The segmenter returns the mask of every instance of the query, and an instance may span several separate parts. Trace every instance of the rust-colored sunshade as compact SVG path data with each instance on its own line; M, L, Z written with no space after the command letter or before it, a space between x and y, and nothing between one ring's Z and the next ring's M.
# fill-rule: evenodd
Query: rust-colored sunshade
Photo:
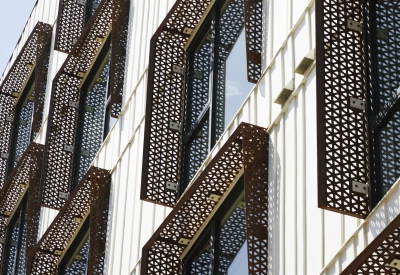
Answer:
M39 241L29 255L27 274L46 274L53 275L57 274L57 263L60 258L68 247L68 245L84 220L85 216L89 214L90 223L89 254L88 274L103 274L105 248L110 190L111 177L109 171L95 167L91 167L81 181L69 198L53 222Z
M141 199L172 207L177 200L176 193L166 188L168 182L179 183L181 148L181 133L172 125L182 124L182 114L184 95L185 46L192 32L197 26L207 8L213 1L209 0L178 0L172 8L150 41L150 53L146 109L145 140L143 156ZM248 72L248 79L252 82L257 82L261 74L262 22L262 0L257 0L244 0Z
M43 106L46 88L49 50L49 44L51 40L51 34L52 28L50 25L40 22L38 22L19 54L0 87L0 188L2 188L7 176L9 163L8 163L11 146L11 141L12 137L15 111L15 107L20 95L23 91L24 87L36 64L35 77L35 87L34 114L32 128L33 131L39 131L42 120Z
M367 275L376 275L374 274L387 275L400 274L400 242L400 214L353 260L341 274L342 275L356 275L360 274ZM389 266L392 262L397 264ZM395 268L397 265L399 268Z
M360 22L363 21L363 1L355 2L351 0L324 0L316 2L316 27L317 118L318 182L318 207L361 218L365 218L370 210L368 192L362 193L368 190L369 173L367 117L361 105L366 106L366 69L364 36Z
M246 221L249 262L249 274L267 274L268 255L267 246L267 233L268 215L267 211L268 191L268 147L269 139L266 129L253 125L242 123L230 137L204 170L182 196L166 219L143 248L141 275L179 274L181 266L179 258L186 246L179 243L180 238L192 239L217 204L215 201L209 200L210 194L223 194L234 180L242 168L244 168L244 182L246 206Z
M257 83L260 77L262 72L261 59L262 50L263 22L263 0L244 0L244 15L245 23L246 45L247 67L248 81L253 83Z
M83 30L85 25L86 13L86 1L84 0L80 1L76 0L59 0L59 7L56 34L55 45L55 49L62 52L69 53L72 49L77 40L80 36Z
M130 0L113 0L112 15L111 49L110 64L110 89L111 97L110 101L111 109L111 116L117 119L122 109L122 103L124 80L125 73L126 51L129 21Z
M40 207L37 200L38 194L38 189L40 181L40 174L42 163L44 146L36 143L31 143L26 151L8 178L4 187L0 193L0 238L3 240L0 243L0 270L3 270L5 251L9 248L5 247L7 232L7 222L11 219L13 214L17 211L18 207L26 192L28 192L27 217L26 236L26 251L29 252L37 242L37 238L40 214Z
M76 130L78 123L78 106L81 96L80 84L82 83L89 73L91 64L95 61L97 55L105 41L107 35L111 29L112 5L112 0L103 0L92 17L82 35L56 76L53 81L53 87L52 96L50 102L49 119L46 137L45 160L42 174L41 195L40 200L42 205L59 210L65 204L65 199L60 196L60 192L69 193L71 181L74 149L76 137Z

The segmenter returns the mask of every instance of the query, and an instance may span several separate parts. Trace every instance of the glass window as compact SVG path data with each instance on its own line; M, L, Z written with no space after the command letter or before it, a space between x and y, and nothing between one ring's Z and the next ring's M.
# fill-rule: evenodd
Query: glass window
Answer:
M109 107L110 98L109 85L110 62L109 57L110 49L108 40L99 55L82 87L81 99L79 106L79 112L75 151L72 186L71 192L73 190L87 171L93 159L96 155L105 137L115 120L110 118Z
M5 256L5 263L2 274L11 275L21 275L26 274L25 265L26 267L26 201L26 197L25 197L17 210L14 215L7 229L6 243L5 248L6 253Z
M15 110L13 133L13 136L11 144L11 149L9 159L9 173L11 173L12 169L16 166L19 160L22 156L26 150L30 143L36 137L36 133L32 132L31 129L34 107L34 97L35 93L34 88L34 71L27 83L23 92L17 103Z
M182 193L208 154L237 112L254 85L247 80L247 72L246 49L244 25L244 0L227 0L216 3L196 35L187 52L187 71L183 130L183 153L181 185L180 193Z
M183 262L184 275L212 275L216 274L223 275L244 275L248 274L248 260L247 253L246 230L245 208L243 184L243 178L236 185L221 207L209 223L199 238L189 252Z

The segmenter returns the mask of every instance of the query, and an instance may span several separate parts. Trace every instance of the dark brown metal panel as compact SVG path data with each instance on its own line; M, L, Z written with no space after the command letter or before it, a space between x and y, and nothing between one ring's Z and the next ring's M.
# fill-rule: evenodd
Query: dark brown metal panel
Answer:
M175 72L174 66L185 67L185 57L184 46L189 37L188 31L193 30L199 22L203 13L210 3L210 0L192 0L188 1L178 0L172 8L150 41L150 54L147 95L146 112L145 132L143 156L141 199L172 207L176 201L176 192L166 189L166 182L179 183L181 132L169 129L170 122L182 123L182 109L184 85L184 73Z
M56 50L68 53L71 51L75 43L80 36L85 25L86 11L86 1L83 0L84 4L79 4L77 0L59 0L59 6L58 17L56 34L55 45L55 50Z
M53 90L50 102L49 119L46 138L46 142L45 165L43 166L40 196L40 202L44 206L56 209L60 209L65 203L65 199L60 198L59 192L69 193L72 175L73 154L74 150L68 151L65 146L75 146L76 134L76 129L78 121L78 108L71 106L71 103L80 101L81 97L81 91L79 86L83 80L83 77L89 73L90 65L94 62L101 45L111 28L112 0L103 0L101 4L97 9L72 52L66 60L53 82Z
M268 159L268 135L265 129L250 124L242 123L229 138L205 169L185 192L162 224L143 248L141 274L145 275L154 274L179 274L181 267L179 258L186 246L179 243L180 238L192 239L196 234L216 205L217 203L208 199L211 193L223 194L234 180L243 166L245 175L246 209L247 237L250 242L249 246L249 274L266 274L267 258L267 241L265 233L267 229L267 209ZM168 258L168 266L164 263Z
M128 0L113 0L113 11L112 20L113 24L111 36L112 36L111 49L111 62L110 60L111 68L110 74L111 112L111 116L117 118L121 112L125 71L126 54L126 50L128 34L129 19L130 1Z
M86 214L90 213L90 245L93 246L94 252L90 247L90 258L89 262L90 270L89 274L103 274L105 238L106 232L110 181L109 171L93 167L92 166L73 192L57 216L39 241L29 254L29 263L28 274L57 274L57 262L60 256L67 248L72 238L79 228L79 226Z
M43 111L45 100L46 91L47 83L47 78L49 63L50 52L52 33L52 26L50 25L39 22L36 28L38 33L37 47L36 52L35 81L35 86L34 111L32 123L32 131L39 132L42 124L43 116Z
M368 137L366 116L364 112L350 107L350 98L362 99L366 104L366 69L364 37L361 31L355 30L348 26L357 24L349 20L357 22L363 22L363 2L348 0L325 0L316 2L316 34L317 66L317 132L318 162L318 204L320 208L358 217L365 218L369 212L369 196L352 192L352 182L369 183Z
M31 143L17 165L12 171L0 193L0 236L3 242L6 237L6 233L7 229L6 224L12 212L18 207L18 203L22 198L25 188L32 188L33 191L38 183L38 175L40 175L41 161L43 154L44 146L36 143ZM29 244L28 249L29 249L34 241L36 243L39 223L40 209L34 201L28 205L33 209L28 209L28 213L27 217L28 221L27 234L27 244ZM3 269L4 259L4 244L0 243L0 269ZM37 217L37 223L33 224L29 222L35 217Z
M268 266L268 188L268 158L269 138L265 129L247 124L242 124L242 131L243 154L245 199L246 203L246 207L247 247L249 275L263 274L267 274Z
M399 259L400 243L399 244L400 230L400 216L397 216L358 256L349 264L341 274L342 275L372 275L376 274L385 275L389 275L400 274L400 270L389 266L388 264L395 258Z
M244 0L244 16L245 20L246 42L247 67L248 77L248 81L253 83L257 83L260 77L262 72L261 63L262 41L263 31L263 0Z
M91 192L90 215L90 245L89 254L88 275L103 274L105 258L105 253L107 233L107 227L109 204L111 177L108 170L96 168L92 168L91 173Z
M48 30L51 26L42 22L38 22L20 52L2 83L0 87L0 167L0 188L2 188L8 174L8 156L11 152L11 142L13 130L15 107L18 97L22 91L33 69L33 65L37 60L37 56L38 46L40 43L38 39L40 33L44 30Z

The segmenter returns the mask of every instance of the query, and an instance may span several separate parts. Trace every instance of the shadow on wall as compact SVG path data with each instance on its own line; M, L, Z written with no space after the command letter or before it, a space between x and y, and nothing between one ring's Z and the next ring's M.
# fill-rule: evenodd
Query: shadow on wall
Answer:
M277 268L280 266L279 250L280 230L280 203L281 170L281 161L276 149L273 143L273 136L270 136L269 146L268 181L268 274L276 274L279 270L273 270L274 267Z

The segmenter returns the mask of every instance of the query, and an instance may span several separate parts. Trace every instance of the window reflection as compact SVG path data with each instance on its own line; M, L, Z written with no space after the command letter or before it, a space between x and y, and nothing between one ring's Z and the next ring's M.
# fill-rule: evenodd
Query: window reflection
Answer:
M381 174L381 180L382 194L386 193L396 181L400 176L400 107L395 112L390 118L385 127L382 128L379 133L380 156Z

